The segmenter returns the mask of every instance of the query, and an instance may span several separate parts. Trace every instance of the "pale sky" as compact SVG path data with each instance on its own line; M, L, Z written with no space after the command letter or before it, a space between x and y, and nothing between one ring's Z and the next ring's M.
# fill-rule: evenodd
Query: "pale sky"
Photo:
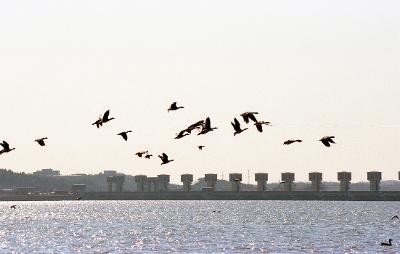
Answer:
M279 181L281 172L296 172L296 180L306 181L310 171L322 171L324 180L336 181L337 171L345 170L353 172L353 181L365 181L367 170L383 171L383 180L396 179L400 166L400 26L400 1L296 1L214 1L113 1L87 0L67 1L0 1L0 68L1 106L0 140L7 140L16 150L0 156L0 168L29 172L44 168L59 169L62 174L83 173L97 173L104 170L115 170L128 174L170 174L172 182L178 183L182 173L192 173L196 179L207 173L227 174L235 172L242 173L246 183L248 169L253 183L255 172L267 172L271 182ZM260 120L271 121L273 125L260 134L253 127L234 138L230 121L244 111L258 111ZM207 116L218 130L203 136L192 135L179 140L173 139L178 131ZM92 124L107 108L116 119L97 130ZM327 149L317 140L326 135L335 135L337 144ZM155 155L152 160L139 159L132 154L141 150L148 150ZM162 167L156 155L166 152L175 161ZM186 107L182 111L167 113L167 107L174 101ZM284 147L281 142L293 138L304 139L303 143ZM133 130L127 143L115 134L124 130ZM49 137L46 147L41 147L32 141L43 136ZM203 152L198 151L196 145L206 145Z

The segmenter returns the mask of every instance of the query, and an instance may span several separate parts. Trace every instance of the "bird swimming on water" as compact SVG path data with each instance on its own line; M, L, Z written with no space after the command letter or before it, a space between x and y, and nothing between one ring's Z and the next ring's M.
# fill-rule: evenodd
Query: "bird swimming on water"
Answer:
M49 138L45 137L44 138L36 139L35 142L36 142L41 146L45 146L45 144L44 140Z
M120 135L126 142L128 139L127 133L133 132L130 130L128 131L126 131L118 133L117 135Z
M239 122L236 118L234 118L234 122L231 122L231 124L233 127L235 131L234 134L234 136L241 133L249 128L246 128L242 129Z
M331 145L330 146L331 142L333 144L335 144L334 140L332 139L336 137L335 136L326 136L322 138L318 141L321 141L326 147L330 147Z
M172 160L169 159L167 154L163 153L162 155L158 155L158 156L162 161L161 165L166 164L175 160L172 159Z
M381 242L381 246L392 246L392 239L389 239L388 242Z
M181 106L177 106L177 102L173 102L170 106L167 111L169 112L170 111L174 111L185 107Z

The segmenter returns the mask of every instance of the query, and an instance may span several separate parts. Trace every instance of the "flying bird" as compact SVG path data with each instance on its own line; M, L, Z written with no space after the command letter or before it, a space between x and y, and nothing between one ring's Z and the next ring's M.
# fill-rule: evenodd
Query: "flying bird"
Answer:
M188 133L184 133L188 131L185 129L185 130L180 131L175 138L176 139L180 139L184 137L184 136L191 135Z
M45 146L45 144L44 140L49 138L45 137L44 138L36 139L35 142L36 142L41 146Z
M150 158L154 155L150 154L146 154L145 157L147 159L152 159Z
M173 102L170 106L167 111L169 112L170 111L174 111L185 107L181 106L177 106L177 102Z
M99 127L102 126L102 117L100 116L98 120L97 120L93 123L92 124L92 125L96 125L97 128L101 128Z
M116 118L113 118L115 117L109 118L110 110L107 110L104 114L102 118L102 123L105 123L110 121Z
M5 141L4 141L1 143L0 144L3 148L0 152L0 154L5 153L11 152L11 151L16 149L14 148L10 148L9 144Z
M200 150L201 150L206 146L200 145L199 145L198 148Z
M234 117L234 122L231 122L231 124L233 127L235 131L234 134L234 136L238 134L239 134L245 130L249 129L247 128L241 129L241 127L239 121L235 118Z
M392 246L392 239L389 239L387 244L387 242L381 242L381 246Z
M164 153L162 155L158 155L158 156L162 161L161 165L166 164L175 160L171 159L173 160L170 160L168 159L168 155Z
M283 143L285 145L289 145L296 142L300 142L299 143L303 141L299 139L296 140L288 140Z
M258 121L254 123L254 124L259 132L263 132L262 124L263 125L270 125L270 122L262 121Z
M200 135L205 134L218 128L216 127L211 127L211 124L210 119L211 118L207 117L204 124L203 123L201 131L197 134Z
M11 204L10 209L14 209L15 210L16 209L16 205L12 205Z
M335 144L334 140L332 139L336 137L332 136L326 136L322 138L318 141L321 141L326 147L330 147L331 142L333 144Z
M141 151L134 154L138 156L138 157L142 157L143 155L148 153L148 151Z
M249 123L249 119L255 122L257 122L257 120L255 116L255 114L258 114L258 112L245 112L240 115L241 116L242 116L245 123Z
M396 215L392 217L391 220L397 219L398 221L399 219L398 215Z
M204 120L201 120L193 124L188 127L187 127L186 131L190 134L192 130L197 129L201 129L205 122Z
M126 142L128 139L128 135L127 134L133 131L130 130L128 131L126 131L118 133L117 135L120 135Z

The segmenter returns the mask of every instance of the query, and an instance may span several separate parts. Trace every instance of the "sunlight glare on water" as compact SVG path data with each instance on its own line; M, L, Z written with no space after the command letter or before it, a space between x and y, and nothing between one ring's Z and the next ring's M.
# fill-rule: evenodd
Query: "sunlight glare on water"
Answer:
M400 252L400 221L390 221L391 216L399 213L399 202L343 202L311 201L64 201L56 202L0 202L0 253L77 253L191 253L254 253L269 252L292 253L359 253ZM393 247L380 246L380 241L386 241L393 238ZM10 209L11 204L17 204L17 210Z

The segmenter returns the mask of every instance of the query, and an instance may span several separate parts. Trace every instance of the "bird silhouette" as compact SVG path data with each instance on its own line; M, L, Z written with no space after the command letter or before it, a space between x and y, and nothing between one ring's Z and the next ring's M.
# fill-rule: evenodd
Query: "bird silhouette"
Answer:
M149 152L147 151L141 151L134 154L138 156L139 157L141 157L145 154Z
M235 131L234 134L234 136L241 133L245 130L249 129L247 128L241 129L241 127L239 121L235 118L234 117L234 122L231 122L231 124L233 127Z
M103 121L102 123L102 117L100 116L98 120L97 120L93 123L92 124L92 125L96 125L97 128L101 128L99 127L102 126Z
M45 146L45 144L44 140L49 139L46 137L38 139L35 140L35 142L36 142L41 146Z
M118 133L117 135L120 135L126 142L128 140L128 136L127 133L133 132L130 130L128 131L126 131Z
M197 134L199 135L202 135L214 130L218 128L216 127L211 127L211 122L209 117L207 117L204 124L203 123L201 131Z
M270 122L262 121L258 121L254 123L254 124L259 132L263 132L262 124L263 125L270 125Z
M299 139L295 140L288 140L282 143L285 145L289 145L296 142L302 142L302 140Z
M187 132L186 128L185 130L180 131L175 138L176 139L180 139L186 136L190 135L190 134L185 132Z
M392 246L392 239L389 239L388 242L381 242L381 246Z
M102 123L105 123L110 121L116 118L113 118L115 117L109 118L110 110L107 110L104 114L102 118Z
M1 143L0 144L3 148L0 152L0 154L5 153L12 152L10 151L15 150L15 148L10 148L10 147L8 143L9 142L4 141Z
M147 159L152 159L150 158L154 155L150 154L146 154L145 157Z
M166 164L175 160L171 159L173 160L170 160L168 159L168 155L164 153L162 155L158 155L158 156L162 161L161 165Z
M396 215L392 217L391 220L397 219L398 221L399 219L398 215Z
M242 116L245 123L249 123L249 119L255 122L257 122L257 120L255 116L255 114L258 114L258 112L245 112L239 115Z
M181 106L177 106L177 102L173 102L170 106L167 111L169 112L170 111L174 111L185 107Z
M332 136L326 136L322 138L318 141L321 141L326 147L330 147L331 142L333 144L335 144L334 140L332 139L336 137Z
M15 210L16 209L16 205L11 205L10 208Z
M201 150L206 146L200 145L199 145L198 148L200 150Z
M193 124L188 127L187 126L186 132L190 134L192 130L197 129L201 129L205 122L204 120L201 120Z

